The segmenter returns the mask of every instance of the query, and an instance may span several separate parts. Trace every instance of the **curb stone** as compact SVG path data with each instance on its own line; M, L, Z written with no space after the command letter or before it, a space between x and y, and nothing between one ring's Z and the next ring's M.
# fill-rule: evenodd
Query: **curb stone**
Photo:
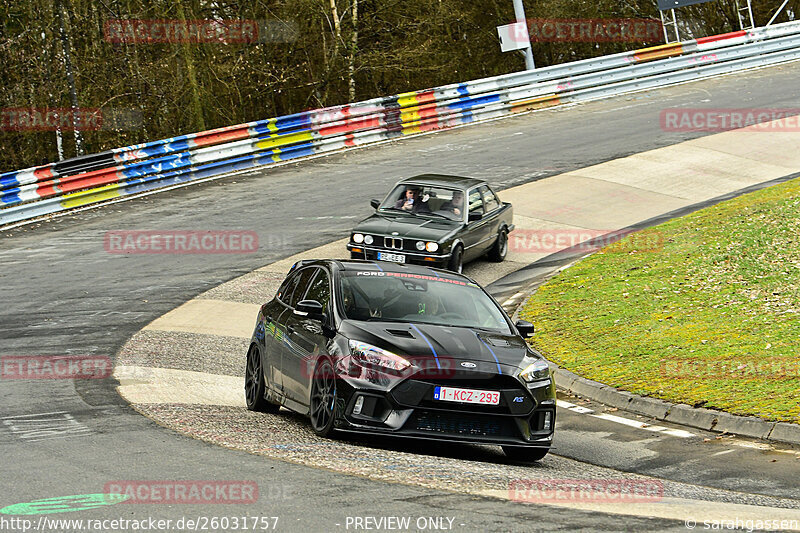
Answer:
M800 442L800 425L782 422L779 422L775 424L771 434L767 437L771 440L775 440L783 442L794 442L792 443Z
M757 417L747 416L738 416L723 412L719 412L717 423L713 430L762 439L767 439L774 429L776 422L768 422Z
M791 444L800 444L800 425L782 422L771 422L756 417L735 415L726 412L694 407L683 404L676 404L657 399L641 396L580 377L558 366L555 372L556 387L560 390L591 399L608 406L657 419L699 429Z

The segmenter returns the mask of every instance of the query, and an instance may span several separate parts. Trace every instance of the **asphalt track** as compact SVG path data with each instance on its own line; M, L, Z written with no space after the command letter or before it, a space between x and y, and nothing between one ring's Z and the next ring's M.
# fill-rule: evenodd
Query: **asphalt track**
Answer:
M657 118L664 107L798 107L794 88L800 86L800 66L794 64L513 118L484 125L424 136L185 188L10 230L0 234L0 324L0 355L73 354L114 355L132 334L155 318L211 287L298 251L342 237L356 219L369 213L368 198L379 197L398 177L429 171L477 176L503 188L692 138L699 134L664 133ZM134 413L116 394L113 381L1 381L0 445L4 459L0 482L1 506L49 497L100 492L109 480L257 479L263 495L257 504L195 507L169 505L113 506L77 513L73 517L153 516L158 517L243 515L280 516L278 530L343 531L348 516L378 515L455 517L453 530L684 530L683 523L551 507L533 507L435 489L379 482L231 451L177 435ZM575 449L558 451L579 461L654 475L679 475L700 485L721 484L744 492L797 501L795 454L749 448L750 452L724 455L715 462L677 440L655 453L641 442L641 434L596 422L593 428L568 415L559 419L560 432L578 432ZM110 229L244 229L257 231L262 248L252 255L110 255L103 250L103 234ZM69 413L85 431L65 433L58 438L29 442L10 430L9 418L55 411ZM674 472L674 456L692 454L691 469ZM580 478L583 463L572 461L558 476ZM460 449L452 453L457 459L476 460ZM781 506L797 507L784 499Z

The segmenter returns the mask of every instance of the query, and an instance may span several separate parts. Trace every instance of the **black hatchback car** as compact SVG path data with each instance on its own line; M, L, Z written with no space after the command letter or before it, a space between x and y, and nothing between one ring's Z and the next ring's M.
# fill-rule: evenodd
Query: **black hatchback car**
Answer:
M247 406L249 410L277 412L280 405L310 417L313 430L323 437L338 431L501 445L507 455L517 460L534 461L546 456L552 442L556 414L555 386L546 361L523 340L533 334L533 326L524 320L513 324L498 303L470 278L443 270L410 265L354 260L315 260L296 263L272 300L261 307L247 355L245 386Z
M511 203L501 202L485 181L471 178L432 174L424 174L400 181L383 201L373 199L370 204L376 210L374 214L358 223L352 231L347 247L352 258L418 264L448 269L460 273L464 263L487 254L491 261L501 262L506 257L508 246L508 234L514 229Z

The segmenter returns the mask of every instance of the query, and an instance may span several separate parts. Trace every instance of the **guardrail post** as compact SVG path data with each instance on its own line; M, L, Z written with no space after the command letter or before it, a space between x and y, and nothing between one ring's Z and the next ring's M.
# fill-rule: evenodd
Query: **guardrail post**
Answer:
M525 24L527 29L527 21L525 15L524 6L521 0L513 0L515 15L517 24L521 22ZM535 69L534 58L533 59L532 49L529 41L524 49L521 50L525 58L526 70L531 70Z

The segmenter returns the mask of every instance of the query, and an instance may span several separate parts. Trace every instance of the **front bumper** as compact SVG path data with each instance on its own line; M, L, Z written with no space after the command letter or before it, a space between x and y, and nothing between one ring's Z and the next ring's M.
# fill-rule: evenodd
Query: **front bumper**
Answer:
M428 266L439 267L446 266L449 262L451 254L438 254L414 252L403 250L391 249L372 246L366 246L352 243L348 243L347 248L351 253L351 257L355 259L378 260L378 253L382 252L402 255L406 257L406 263Z
M492 378L492 384L444 382L440 384L430 380L407 379L388 391L374 390L353 387L346 378L340 381L337 429L350 432L369 433L415 438L461 442L534 447L549 447L552 443L556 412L554 396L550 385L529 389L504 375ZM489 406L433 400L433 391L438 385L495 390L501 393L500 406ZM360 412L354 412L359 397L363 398L360 402Z

